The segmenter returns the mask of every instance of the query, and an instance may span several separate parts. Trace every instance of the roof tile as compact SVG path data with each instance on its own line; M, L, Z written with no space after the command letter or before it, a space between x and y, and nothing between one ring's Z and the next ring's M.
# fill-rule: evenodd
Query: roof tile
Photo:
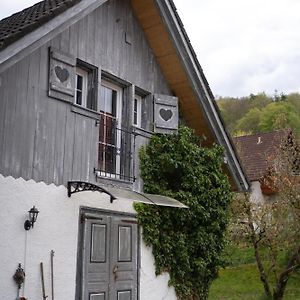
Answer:
M5 18L0 21L0 51L2 50L15 41L19 39L61 13L68 8L81 1L82 0L44 0L32 6L14 14L9 17Z
M287 139L292 130L281 130L265 133L256 133L256 134L238 137L232 138L235 145L241 161L246 173L249 180L254 181L261 179L266 174L268 167L270 159L274 158L278 152L279 149L282 142Z

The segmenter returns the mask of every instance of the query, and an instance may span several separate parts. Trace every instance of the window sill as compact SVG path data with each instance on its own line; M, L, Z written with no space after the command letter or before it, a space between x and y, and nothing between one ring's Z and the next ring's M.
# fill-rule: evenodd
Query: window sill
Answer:
M85 108L79 105L72 103L71 110L72 112L91 118L97 120L99 120L100 113L99 113L96 111L90 110L92 109Z
M144 129L140 127L138 127L134 125L132 125L132 130L133 134L140 136L142 136L146 138L151 138L154 133L154 132L149 131Z
M96 171L96 181L100 183L107 184L121 188L133 189L133 182L116 178L110 177L106 177L101 175L99 171Z

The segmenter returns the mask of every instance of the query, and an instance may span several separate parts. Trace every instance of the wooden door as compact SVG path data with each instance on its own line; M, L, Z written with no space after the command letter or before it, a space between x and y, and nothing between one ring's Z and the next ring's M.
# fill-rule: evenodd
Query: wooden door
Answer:
M138 232L136 220L129 217L100 215L96 218L89 218L85 219L83 254L82 290L82 300L137 300L137 248Z
M110 300L130 300L137 299L137 228L136 221L128 218L121 217L117 217L112 219L111 227L112 233L112 246L111 269L110 275L111 289L111 296Z

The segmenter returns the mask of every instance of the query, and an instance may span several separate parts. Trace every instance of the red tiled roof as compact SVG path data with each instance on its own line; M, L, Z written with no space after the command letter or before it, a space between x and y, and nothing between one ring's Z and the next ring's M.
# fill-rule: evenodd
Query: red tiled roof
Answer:
M252 181L256 181L262 178L266 173L270 159L274 158L283 140L286 140L291 132L291 130L287 129L285 130L281 130L265 133L258 133L251 135L244 136L233 138L233 141L235 145L240 158L240 160L249 180Z
M58 15L81 0L44 0L32 6L14 14L9 17L5 18L0 21L0 51L5 48L10 44L34 30L54 17Z

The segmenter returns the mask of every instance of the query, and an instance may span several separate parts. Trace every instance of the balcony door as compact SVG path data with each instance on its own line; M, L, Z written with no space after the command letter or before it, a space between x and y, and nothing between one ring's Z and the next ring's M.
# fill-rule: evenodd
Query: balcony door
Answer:
M121 216L117 216L99 215L98 217L86 218L84 224L82 286L82 300L137 300L137 269L137 241L138 231L135 219Z
M120 171L120 158L121 136L121 127L122 105L122 88L107 81L102 81L100 99L100 121L99 140L98 163L98 168L102 175L107 177L118 178Z

